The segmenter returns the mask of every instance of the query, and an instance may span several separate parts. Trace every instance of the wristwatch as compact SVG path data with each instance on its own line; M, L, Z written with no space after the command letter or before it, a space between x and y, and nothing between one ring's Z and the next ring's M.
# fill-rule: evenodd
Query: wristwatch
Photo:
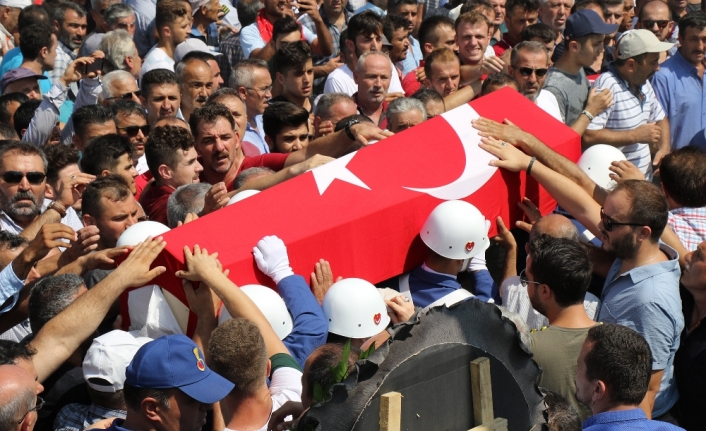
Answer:
M358 119L351 119L345 123L344 129L347 136L347 137L353 141L357 140L356 139L351 130L352 125L360 124L362 122Z
M47 208L47 210L52 209L59 213L60 217L63 218L66 216L66 209L64 208L59 204L55 201L51 201Z

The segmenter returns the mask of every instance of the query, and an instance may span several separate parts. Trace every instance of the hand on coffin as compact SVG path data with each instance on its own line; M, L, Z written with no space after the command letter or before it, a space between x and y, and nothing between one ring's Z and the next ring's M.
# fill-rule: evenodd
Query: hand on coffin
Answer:
M150 270L150 266L165 247L167 243L160 237L154 238L148 237L145 241L137 245L132 251L126 259L113 273L120 273L120 279L125 283L126 287L139 287L144 286L167 270L164 266L159 266Z
M529 233L533 225L541 219L542 217L541 213L537 207L530 199L525 197L522 202L517 203L518 207L523 210L524 213L527 220L527 222L520 220L516 222L516 226L521 229Z
M608 169L613 173L609 174L610 178L617 182L621 182L627 180L645 180L645 176L635 165L625 159L624 161L613 161Z
M516 250L517 246L515 239L511 232L507 228L502 218L503 217L497 217L496 221L497 231L497 235L490 240L502 246L506 251L512 251Z
M188 223L196 220L199 218L197 214L193 213L187 213L184 222L179 221L177 222L177 226L181 226Z
M202 216L210 213L226 206L231 196L229 196L225 183L219 182L211 187L205 196L204 203L204 207L200 215Z
M486 151L498 157L498 160L491 160L489 163L490 166L494 166L506 169L512 172L518 172L528 168L531 157L521 151L513 146L491 137L483 137L479 146Z
M397 296L385 301L385 302L393 311L388 313L393 324L396 324L402 322L406 322L415 314L415 308L413 303L406 297L402 295Z
M98 246L97 244L100 239L99 230L95 225L90 225L77 230L77 239L70 247L65 250L59 260L59 267L66 265L83 256L95 250Z
M277 284L283 279L294 274L290 265L286 247L283 241L276 236L267 236L260 240L253 249L253 254L258 267L263 273L271 278Z
M368 145L369 141L379 141L393 135L393 133L386 130L384 131L373 124L368 122L361 122L350 127L351 132L355 138L355 141L363 145Z
M502 124L486 118L479 118L479 119L471 121L473 127L479 131L479 136L484 137L491 137L510 144L516 147L522 148L523 143L527 142L531 135L521 129L506 119Z
M329 288L335 283L343 279L340 276L334 280L333 274L329 262L323 259L315 264L315 270L311 274L311 289L319 304L322 304L325 295Z
M291 173L296 176L304 173L312 169L317 167L328 163L336 159L334 158L318 154L316 154L311 157L290 167Z
M287 401L271 415L267 428L268 431L283 431L291 429L296 429L296 422L306 410L305 410L301 401ZM290 416L298 419L294 421L285 421L285 418Z
M220 263L217 259L219 253L214 253L209 255L207 249L202 249L198 244L194 246L193 253L188 246L184 246L185 262L187 267L186 271L182 270L175 272L177 277L191 281L203 281L210 274L222 273L222 267Z
M603 89L602 91L597 93L596 88L592 88L589 94L587 101L585 110L594 116L596 116L600 114L613 105L613 96L611 91L607 88Z
M123 247L106 249L94 252L81 257L78 259L84 272L95 269L111 269L115 268L115 259L127 253L129 249L128 245Z
M81 197L83 192L88 184L94 180L95 180L95 176L83 173L75 173L75 174L60 176L57 192L56 190L56 202L66 208L73 206Z

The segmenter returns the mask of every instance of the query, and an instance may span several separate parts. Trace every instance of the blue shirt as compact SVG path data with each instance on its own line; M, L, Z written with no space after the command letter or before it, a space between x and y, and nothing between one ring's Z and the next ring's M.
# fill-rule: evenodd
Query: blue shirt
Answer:
M246 121L246 131L244 136L242 140L250 143L256 146L261 152L261 154L265 154L270 153L269 147L264 139L263 124L262 119L262 115L258 115L254 117L258 130L262 132L262 134L251 127L250 123Z
M11 302L4 308L0 310L0 314L4 313L11 310L14 307L18 300L20 291L24 285L24 281L19 279L13 270L12 263L9 263L0 273L0 304L5 303L8 299L12 298Z
M664 370L664 372L653 410L653 417L660 416L668 412L678 399L678 393L674 375L674 357L680 343L680 335L684 326L679 286L680 271L677 251L660 242L660 249L671 258L667 261L637 267L623 274L619 274L622 263L622 259L616 259L609 272L604 285L602 295L602 302L597 321L623 325L631 328L643 336L649 344L653 358L652 371Z
M0 66L0 77L4 76L5 73L12 69L20 67L23 61L23 56L19 47L11 49L2 59ZM49 79L38 79L39 85L42 94L46 94L51 88L52 84ZM48 73L44 71L43 75L49 77Z
M408 50L406 58L402 62L402 68L403 76L405 76L419 67L420 62L423 58L419 42L415 38L409 35L410 46Z
M629 410L604 412L596 414L583 422L582 427L584 431L636 431L640 430L661 431L679 431L684 429L664 422L656 421L647 419L643 411L638 408Z
M696 67L686 61L680 52L678 52L661 64L659 69L652 78L652 83L655 93L665 112L670 123L671 147L673 151L690 145L706 150L706 137L704 133L706 126L706 95L704 91L706 80L706 74L703 78L698 75Z

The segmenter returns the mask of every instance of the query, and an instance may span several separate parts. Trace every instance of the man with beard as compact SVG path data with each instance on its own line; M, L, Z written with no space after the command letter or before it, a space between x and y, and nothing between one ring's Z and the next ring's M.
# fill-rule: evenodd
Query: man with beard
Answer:
M120 136L116 134L107 134L93 139L88 143L83 152L81 160L81 165L82 171L98 177L109 175L117 175L123 178L130 188L133 195L137 193L135 185L135 179L138 175L133 165L132 156L132 147L128 138L124 136Z
M176 71L181 97L181 112L184 119L188 122L191 114L195 109L204 106L213 89L213 71L208 63L198 58L191 58L180 62L177 66Z
M386 98L390 84L391 77L393 73L393 67L387 55L378 51L372 51L362 55L359 59L354 74L354 78L359 90L351 96L358 106L358 113L364 115L372 120L374 124L379 125L384 130L387 125L387 120L385 114L388 104Z
M86 34L87 25L86 16L86 12L82 6L72 2L66 2L58 6L55 12L54 19L54 30L57 36L58 42L53 70L49 71L49 77L53 83L57 82L71 62L77 58L77 51L81 44Z
M140 175L148 171L148 167L145 157L145 144L151 127L147 123L147 116L143 107L139 104L131 100L119 100L110 106L113 113L117 130L117 134L129 138L132 149L132 160L136 170Z
M563 34L570 12L575 0L539 0L538 18L541 22L550 26L555 33L556 57L553 57L554 60L558 59L563 53L563 46L561 46L563 41Z
M533 41L526 41L518 44L512 50L511 59L511 63L508 68L508 72L510 76L514 77L518 84L520 92L539 107L559 121L563 121L558 103L553 94L543 89L544 84L549 68L549 57L547 49L541 42Z
M650 30L661 41L675 43L679 41L675 29L676 24L672 19L670 8L666 3L660 0L651 0L644 4L639 11L638 21L635 27ZM677 50L676 44L672 49L663 53L660 57L660 64L675 54Z

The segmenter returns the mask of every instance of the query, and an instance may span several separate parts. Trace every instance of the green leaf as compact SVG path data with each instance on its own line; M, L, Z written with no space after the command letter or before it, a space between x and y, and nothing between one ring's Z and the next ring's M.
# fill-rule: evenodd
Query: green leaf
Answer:
M313 393L314 403L316 404L324 401L324 393L325 393L323 388L319 382L315 382L314 385Z
M376 350L375 346L374 342L364 353L363 351L359 357L359 360L363 360L366 359Z

